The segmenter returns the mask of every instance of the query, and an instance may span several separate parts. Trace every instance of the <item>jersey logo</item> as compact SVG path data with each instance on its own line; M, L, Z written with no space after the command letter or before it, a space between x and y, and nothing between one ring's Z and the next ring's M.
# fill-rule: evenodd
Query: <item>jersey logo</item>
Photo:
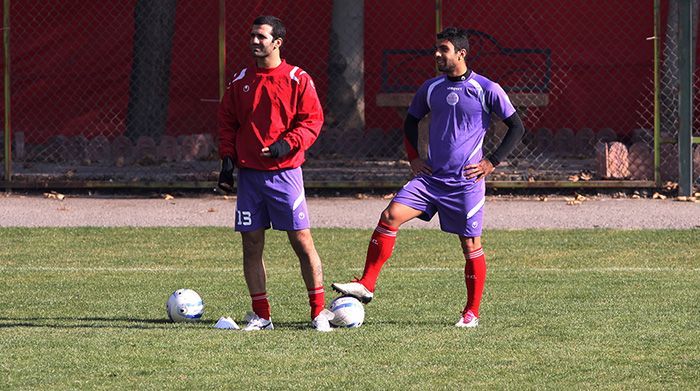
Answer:
M237 81L243 78L246 74L247 68L243 68L239 73L234 74L234 79L227 85L227 89L231 89L229 88Z
M447 103L452 106L455 106L459 101L459 97L455 92L451 92L447 95L446 99Z
M243 86L243 91L245 92L249 92L250 90L250 86L246 84L246 85Z

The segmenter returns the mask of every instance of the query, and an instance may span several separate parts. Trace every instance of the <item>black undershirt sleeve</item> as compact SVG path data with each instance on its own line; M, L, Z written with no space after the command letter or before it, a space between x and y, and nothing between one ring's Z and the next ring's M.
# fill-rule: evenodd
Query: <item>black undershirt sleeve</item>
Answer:
M493 164L494 168L509 155L520 141L524 134L525 130L521 120L517 112L502 121L507 125L508 129L503 139L497 149L490 155L486 158Z
M407 113L404 125L404 131L405 137L409 144L413 147L414 151L418 151L418 126L420 121L421 120Z

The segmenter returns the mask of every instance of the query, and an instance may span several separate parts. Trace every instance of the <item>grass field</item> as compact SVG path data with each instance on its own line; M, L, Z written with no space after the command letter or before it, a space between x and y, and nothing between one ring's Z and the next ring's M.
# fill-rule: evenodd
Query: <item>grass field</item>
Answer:
M276 329L269 332L247 333L212 329L218 316L228 315L240 320L250 305L240 266L240 238L227 228L150 228L0 229L0 275L4 307L0 319L0 389L465 389L469 388L636 389L699 389L700 379L700 231L535 230L486 232L484 242L489 270L479 329L469 330L453 328L464 303L463 260L456 237L431 230L403 230L399 235L396 251L382 273L374 301L367 306L365 326L323 334L309 329L307 300L298 265L282 233L270 232L267 243L268 286ZM316 245L324 261L327 285L360 274L370 230L315 229ZM193 325L167 324L164 303L171 292L184 286L197 290L207 306L203 322Z

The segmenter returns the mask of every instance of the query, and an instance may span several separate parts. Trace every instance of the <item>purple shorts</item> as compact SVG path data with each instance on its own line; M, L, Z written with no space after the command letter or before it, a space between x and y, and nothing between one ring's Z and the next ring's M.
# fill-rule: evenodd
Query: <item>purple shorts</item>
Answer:
M270 171L263 171L241 168L238 172L238 180L235 231L244 232L270 228L283 231L290 231L308 229L310 225L303 183L302 169L300 167L293 169Z
M396 194L393 201L423 212L420 218L429 222L435 214L439 213L440 225L442 231L456 234L467 237L480 237L482 232L484 203L485 199L485 184L483 180L471 185L448 185L433 177L417 176L410 181Z

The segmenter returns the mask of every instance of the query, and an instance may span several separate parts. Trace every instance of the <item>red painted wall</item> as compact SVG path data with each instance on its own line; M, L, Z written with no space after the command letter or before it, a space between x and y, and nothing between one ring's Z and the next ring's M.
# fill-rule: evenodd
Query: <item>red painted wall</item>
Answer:
M547 106L526 109L525 120L528 129L569 127L574 129L610 127L622 135L638 126L640 116L651 116L653 41L646 39L654 34L652 1L597 1L545 2L538 0L493 0L486 2L443 1L442 26L457 25L486 33L499 43L484 50L470 65L478 72L511 88L531 84L542 86L546 69L550 71L544 91L550 100ZM116 137L124 132L132 54L134 0L118 2L24 0L11 2L12 111L13 131L24 131L27 142L44 142L55 134ZM178 1L170 84L168 135L215 132L218 91L218 0ZM322 101L327 97L329 43L332 1L297 0L293 1L228 1L226 5L227 81L239 68L253 64L247 45L251 21L262 13L279 15L288 27L288 38L282 53L290 63L301 66L314 78ZM402 122L395 109L376 106L376 95L382 90L383 52L388 49L430 49L435 43L435 1L365 0L364 60L367 128L400 129ZM417 87L436 72L430 55L392 64L388 79ZM549 50L551 64L546 68L541 57L521 55L510 56L495 52L497 48Z
M133 50L134 22L133 17L135 1L111 2L68 0L49 2L41 0L11 2L11 86L13 132L24 132L28 143L42 143L56 135L85 135L88 139L100 134L112 138L124 133ZM219 51L218 46L219 0L198 0L194 1L179 1L177 5L169 90L169 108L166 134L215 133L217 103L211 101L219 99ZM247 46L252 20L261 14L274 14L284 21L288 29L288 38L282 53L290 63L300 66L313 76L322 99L327 89L326 64L330 23L330 2L320 4L312 0L297 0L293 2L270 2L266 1L226 2L227 80L241 67L254 64Z
M653 92L653 41L646 39L653 35L653 2L625 1L603 1L543 2L539 0L492 0L488 2L467 2L456 0L443 0L442 26L458 26L483 32L496 39L500 47L550 50L551 54L550 79L546 89L549 105L526 110L526 126L531 129L542 127L554 129L569 127L574 129L610 127L622 135L639 126L640 101ZM382 52L384 48L399 49L431 48L435 42L435 1L408 2L397 0L383 0L381 6L396 10L389 18L383 9L366 7L365 63L368 76L381 72ZM540 72L527 71L516 77L513 70L528 66L526 58L492 54L490 59L482 57L469 65L477 72L498 81L506 88L526 84L528 76L541 81L546 64L535 59L534 69ZM406 69L394 68L393 72L406 72L404 79L413 79L417 88L424 80L436 75L432 59L428 56L408 63ZM370 125L381 123L383 118L391 117L395 110L369 105L367 109L367 119ZM368 102L372 102L372 96L381 90L380 78L367 78ZM410 23L400 12L411 13ZM397 118L391 125L399 128L401 123ZM649 108L645 115L653 113Z

